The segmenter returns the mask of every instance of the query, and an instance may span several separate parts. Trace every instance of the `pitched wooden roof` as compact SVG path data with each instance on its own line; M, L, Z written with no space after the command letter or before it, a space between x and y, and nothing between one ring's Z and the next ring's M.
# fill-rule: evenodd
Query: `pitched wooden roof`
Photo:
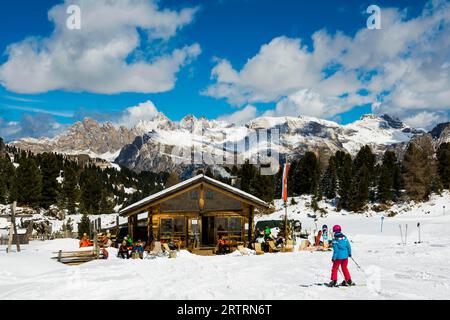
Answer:
M124 216L131 215L147 208L153 204L161 201L161 200L186 189L193 189L202 184L210 185L210 186L221 189L232 194L243 201L258 208L267 209L269 208L269 204L262 200L252 195L241 190L201 174L154 194L135 203L121 210L119 215Z

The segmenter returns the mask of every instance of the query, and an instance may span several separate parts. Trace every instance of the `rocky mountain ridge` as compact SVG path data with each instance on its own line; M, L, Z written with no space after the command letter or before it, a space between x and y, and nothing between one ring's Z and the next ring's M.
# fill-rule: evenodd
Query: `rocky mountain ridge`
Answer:
M192 164L193 159L200 159L203 164L220 168L234 163L223 163L225 159L243 160L250 159L255 161L267 159L268 142L263 137L269 137L272 153L278 153L281 158L295 158L310 150L325 158L339 150L345 151L355 155L363 145L369 145L376 154L381 155L387 148L394 149L401 155L409 142L414 138L428 135L428 139L435 147L444 142L450 141L450 123L439 125L429 133L407 126L398 119L387 115L364 115L361 119L346 125L342 125L335 122L306 116L292 117L260 117L241 125L189 115L177 122L172 121L162 113L158 113L153 119L141 121L132 128L116 125L109 122L99 123L89 118L76 123L54 138L24 139L10 143L19 148L37 153L44 152L56 152L66 154L83 154L104 159L139 172L144 171L176 171L180 173L194 170L201 165Z

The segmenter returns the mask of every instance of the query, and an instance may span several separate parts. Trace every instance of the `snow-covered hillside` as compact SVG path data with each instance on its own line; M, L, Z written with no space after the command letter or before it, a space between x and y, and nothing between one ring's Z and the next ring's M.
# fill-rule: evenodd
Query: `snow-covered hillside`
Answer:
M385 218L383 232L379 229L382 213L371 212L366 215L330 212L326 217L316 220L307 216L313 213L301 199L297 199L300 204L289 207L289 218L299 219L305 228L312 229L323 224L340 224L344 232L351 240L354 258L364 270L358 270L354 263L350 261L350 271L354 280L359 286L348 288L329 288L313 285L329 281L331 262L331 252L301 252L243 256L238 253L223 256L205 257L193 255L182 250L176 259L158 258L154 260L121 260L115 257L116 249L110 249L110 259L92 262L76 267L68 267L50 259L57 250L75 250L78 246L77 240L58 240L32 243L23 247L23 253L6 254L4 246L0 248L0 299L96 299L100 296L104 299L330 299L448 299L450 295L450 211L444 214L443 206L450 207L450 194L446 193L441 196L435 196L427 203L398 205L395 209L400 213L392 218ZM401 244L399 226L409 226L406 246ZM280 206L278 211L269 216L257 217L258 221L282 217L284 211ZM422 244L414 244L418 239L417 222L422 226Z

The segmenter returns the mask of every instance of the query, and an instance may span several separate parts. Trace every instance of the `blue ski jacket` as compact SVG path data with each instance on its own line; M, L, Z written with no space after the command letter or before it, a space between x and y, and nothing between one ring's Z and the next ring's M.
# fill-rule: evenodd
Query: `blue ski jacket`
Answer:
M334 238L332 242L333 250L333 255L332 259L333 261L338 260L343 260L348 259L351 255L351 247L350 243L345 235L339 232L334 234Z

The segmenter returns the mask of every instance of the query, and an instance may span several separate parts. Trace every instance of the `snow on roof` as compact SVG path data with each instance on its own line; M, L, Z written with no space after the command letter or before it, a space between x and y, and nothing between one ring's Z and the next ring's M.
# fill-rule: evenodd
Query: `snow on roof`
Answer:
M120 211L120 216L134 209L149 203L176 191L181 190L190 185L203 180L211 184L219 187L229 191L230 192L238 195L260 205L260 206L268 208L269 206L266 202L254 196L239 189L206 176L201 174L170 187L163 190L139 201L125 208Z

